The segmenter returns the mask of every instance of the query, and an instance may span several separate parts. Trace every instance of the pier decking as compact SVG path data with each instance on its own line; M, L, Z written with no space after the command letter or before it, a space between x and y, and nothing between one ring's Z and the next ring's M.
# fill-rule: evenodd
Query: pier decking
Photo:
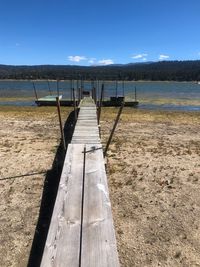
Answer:
M52 97L46 96L47 97L40 98L34 102L39 106L56 106L56 96ZM106 100L102 101L102 106L106 107L121 106L121 102L114 101L110 100ZM72 106L74 105L74 101L62 98L60 100L60 105L63 106ZM124 105L127 107L138 107L139 103L138 101L125 101ZM78 102L77 100L76 103Z
M113 224L111 206L109 198L108 188L102 147L99 136L99 131L97 122L96 107L94 101L89 97L85 97L80 104L80 109L71 144L69 144L65 160L61 177L57 196L42 260L41 267L119 267L118 255L117 252L115 234Z
M34 102L39 106L56 106L56 99L57 95L48 95L41 98L39 98ZM61 94L60 96L59 94L59 99L61 107L62 106L72 106L74 102L71 100L63 99Z

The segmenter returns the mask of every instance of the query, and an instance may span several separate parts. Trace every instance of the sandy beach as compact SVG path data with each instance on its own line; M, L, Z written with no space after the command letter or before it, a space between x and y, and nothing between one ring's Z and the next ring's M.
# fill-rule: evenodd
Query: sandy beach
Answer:
M200 266L200 225L199 221L200 213L200 136L200 112L187 112L147 111L125 108L108 153L107 162L107 169L109 186L120 261L122 267L169 266ZM56 108L14 107L0 107L0 117L1 121L0 132L1 139L0 146L0 192L1 196L0 207L0 247L1 267L23 267L27 266L38 219L44 185L48 187L46 181L47 173L51 170L60 141L60 134ZM103 144L107 139L117 112L117 108L103 108L101 123ZM70 112L70 108L62 108L62 117L64 122ZM30 176L14 177L32 173L36 173ZM45 223L42 227L46 227Z

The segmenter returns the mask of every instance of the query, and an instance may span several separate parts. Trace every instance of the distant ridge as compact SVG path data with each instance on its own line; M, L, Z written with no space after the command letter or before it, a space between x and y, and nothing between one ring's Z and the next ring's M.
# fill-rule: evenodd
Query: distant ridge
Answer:
M188 61L170 61L148 62L142 62L123 64L115 64L103 66L88 66L66 65L35 65L31 66L23 65L22 66L6 65L0 64L0 79L82 79L92 79L115 80L115 79L122 80L143 80L162 81L166 80L183 81L200 81L200 60Z

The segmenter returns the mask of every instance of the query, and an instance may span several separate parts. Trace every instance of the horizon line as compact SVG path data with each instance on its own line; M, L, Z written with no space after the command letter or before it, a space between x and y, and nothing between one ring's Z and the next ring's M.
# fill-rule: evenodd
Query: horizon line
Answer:
M186 60L162 60L154 61L138 62L120 63L115 63L102 65L102 64L87 65L69 64L54 64L50 63L34 64L6 64L0 63L0 66L9 66L16 67L25 66L29 67L40 66L60 66L77 67L98 67L115 66L120 65L122 66L134 64L142 64L142 65L154 63L169 62L177 62L200 61L200 59L188 59Z

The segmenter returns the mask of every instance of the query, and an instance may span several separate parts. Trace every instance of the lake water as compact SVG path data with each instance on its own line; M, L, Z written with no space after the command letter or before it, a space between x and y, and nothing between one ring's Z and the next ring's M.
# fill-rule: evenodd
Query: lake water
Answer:
M189 82L117 82L119 83L106 81L104 84L105 91L104 95L105 99L109 98L110 96L125 95L127 101L134 100L135 96L135 87L137 94L137 99L139 102L139 108L148 109L184 110L195 111L200 111L200 84ZM35 96L33 88L33 81L0 81L0 105L35 105ZM71 87L72 85L70 81L59 81L58 85L56 81L38 81L34 82L37 92L39 98L51 94L57 94L57 90L64 98L71 99ZM100 81L94 83L98 93L100 96L100 93L102 82ZM91 89L91 82L83 82L84 89L89 90ZM73 85L75 88L80 87L80 82L75 81Z

